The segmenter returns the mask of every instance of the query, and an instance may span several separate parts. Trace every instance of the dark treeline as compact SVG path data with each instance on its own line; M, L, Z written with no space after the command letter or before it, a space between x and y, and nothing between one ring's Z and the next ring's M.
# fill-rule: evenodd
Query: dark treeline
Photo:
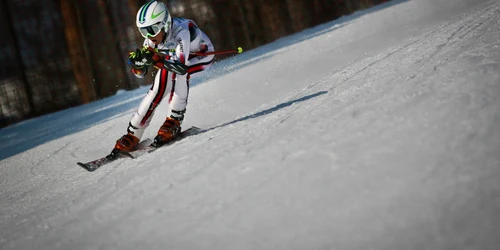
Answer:
M130 90L151 82L151 77L141 80L135 78L129 71L127 64L127 52L142 45L143 40L135 26L135 17L137 10L148 0L2 0L0 4L0 31L3 35L0 40L0 127L29 118L89 102L115 94L118 89ZM388 0L170 0L164 0L173 16L193 19L209 36L217 49L233 49L241 45L247 50L273 41L279 38L334 19L360 9L369 7Z

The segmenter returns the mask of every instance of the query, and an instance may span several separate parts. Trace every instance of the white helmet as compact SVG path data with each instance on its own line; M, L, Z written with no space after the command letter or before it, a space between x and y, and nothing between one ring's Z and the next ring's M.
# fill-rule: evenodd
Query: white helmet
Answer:
M171 25L171 17L166 5L162 2L154 0L147 3L140 8L137 14L136 19L136 24L142 36L146 38L156 36L163 28L168 35Z

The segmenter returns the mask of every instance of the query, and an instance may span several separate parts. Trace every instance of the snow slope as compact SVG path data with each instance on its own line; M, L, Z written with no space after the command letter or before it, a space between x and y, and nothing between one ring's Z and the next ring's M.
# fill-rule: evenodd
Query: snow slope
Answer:
M396 1L343 18L277 41L214 66L212 73L192 88L185 126L197 125L208 131L135 160L121 160L92 173L82 171L74 162L91 160L109 152L118 138L124 133L131 113L148 88L120 94L109 99L25 122L0 130L2 157L0 163L0 249L392 249L497 249L500 244L500 105L500 2L495 0L413 0ZM152 138L166 115L167 103L162 103L145 136ZM28 146L33 139L36 148Z

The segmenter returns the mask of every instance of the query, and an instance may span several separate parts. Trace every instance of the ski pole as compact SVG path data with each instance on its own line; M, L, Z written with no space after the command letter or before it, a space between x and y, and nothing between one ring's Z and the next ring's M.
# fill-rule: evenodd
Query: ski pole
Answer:
M193 52L189 54L200 56L217 55L223 54L236 53L242 53L243 51L244 50L240 47L239 47L235 50L228 50L222 51L204 52Z

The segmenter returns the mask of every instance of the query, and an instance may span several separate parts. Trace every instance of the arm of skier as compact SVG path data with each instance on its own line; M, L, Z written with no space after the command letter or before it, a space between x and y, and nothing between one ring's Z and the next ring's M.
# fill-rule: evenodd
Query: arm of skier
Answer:
M131 71L133 72L135 76L139 78L143 78L147 74L149 65L152 65L159 68L163 67L164 56L160 54L154 49L150 47L146 39L142 48L135 51L129 53L129 63L132 67Z
M176 38L177 42L177 45L175 51L175 55L180 63L185 64L183 65L189 66L189 62L190 44L190 32L187 30L182 30L178 35Z

